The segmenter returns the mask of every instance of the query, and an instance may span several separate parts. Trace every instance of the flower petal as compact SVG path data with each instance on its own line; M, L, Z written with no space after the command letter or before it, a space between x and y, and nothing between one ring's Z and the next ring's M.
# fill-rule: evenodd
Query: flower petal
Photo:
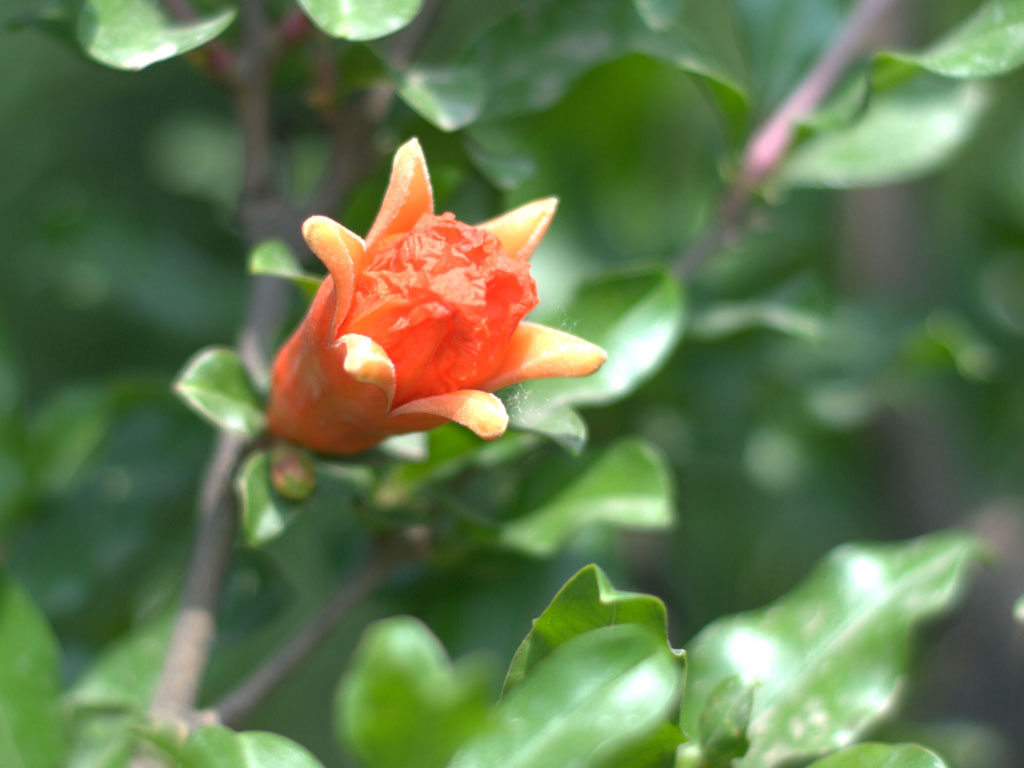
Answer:
M480 228L487 230L496 235L507 253L514 258L528 260L546 232L558 204L558 198L550 197L529 203L479 225Z
M302 232L309 247L327 268L333 280L336 298L336 306L333 321L332 334L348 313L351 303L354 286L356 267L362 260L365 248L363 240L342 225L325 216L312 216L303 223Z
M396 374L395 367L384 349L370 338L359 334L345 334L338 340L345 346L344 371L358 381L375 385L383 391L387 399L387 406L389 410L394 396Z
M607 353L598 346L565 332L538 324L524 321L513 332L506 354L497 372L481 388L492 391L529 379L557 377L576 377L589 375L597 370L607 359Z
M393 410L387 424L389 431L399 432L425 430L438 426L445 421L453 421L466 427L482 438L492 440L504 434L508 424L508 415L502 402L493 394L477 390L459 390L450 393L413 400Z
M388 236L404 233L411 229L423 214L433 212L433 198L429 175L422 149L417 139L412 138L397 150L393 163L389 184L376 219L366 239L368 246Z

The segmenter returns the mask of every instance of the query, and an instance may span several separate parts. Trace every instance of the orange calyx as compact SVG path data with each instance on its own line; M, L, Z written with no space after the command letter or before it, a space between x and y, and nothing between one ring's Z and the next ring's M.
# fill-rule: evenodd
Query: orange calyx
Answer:
M512 335L522 318L538 303L536 290L527 261L510 256L493 233L457 221L452 213L440 215L424 214L408 232L384 237L372 243L365 254L354 287L351 306L340 331L368 336L380 345L396 367L395 406L421 398L477 387L496 373Z

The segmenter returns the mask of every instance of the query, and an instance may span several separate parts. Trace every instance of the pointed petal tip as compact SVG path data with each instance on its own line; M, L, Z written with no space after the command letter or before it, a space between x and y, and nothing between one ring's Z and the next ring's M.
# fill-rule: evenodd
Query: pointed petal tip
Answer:
M306 219L302 225L302 234L307 243L312 247L314 241L317 237L322 228L337 224L333 220L328 217L321 215L313 215Z
M460 390L446 394L422 398L407 403L393 410L390 414L395 425L406 423L413 429L420 429L416 421L426 418L441 419L458 423L474 432L478 436L487 440L494 440L502 436L507 429L509 419L508 414L501 400L491 393L478 390Z
M411 229L423 214L433 212L433 193L428 169L423 149L417 138L413 137L398 147L394 155L389 182L377 216L366 238L366 243L371 244L389 235L404 233Z
M386 397L389 410L394 397L396 378L396 371L393 363L385 350L370 338L359 334L345 334L338 339L345 347L344 370L353 378L363 383L372 384L381 389Z
M527 321L518 326L511 339L504 360L496 373L483 385L484 389L494 391L529 379L548 378L581 377L590 375L597 371L607 360L607 352L597 345L561 330Z
M556 211L559 202L557 197L547 197L530 202L479 225L483 229L489 231L498 238L506 252L515 259L528 260L545 234Z

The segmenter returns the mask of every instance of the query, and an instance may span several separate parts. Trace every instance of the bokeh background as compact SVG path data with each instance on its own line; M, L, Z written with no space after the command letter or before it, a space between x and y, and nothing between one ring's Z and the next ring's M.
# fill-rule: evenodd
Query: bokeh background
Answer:
M361 627L375 617L410 612L428 621L454 656L483 651L501 667L558 586L582 563L598 560L618 584L664 597L677 645L718 615L765 604L792 587L827 550L844 541L901 539L953 525L976 530L992 545L993 565L977 577L961 611L924 633L901 715L883 730L940 748L956 768L1012 767L1024 760L1024 639L1012 606L1024 588L1024 93L1021 73L976 83L973 96L930 96L958 137L937 157L902 170L907 129L922 145L939 139L913 125L875 138L880 183L835 191L822 178L770 185L743 232L686 279L687 324L682 340L661 370L625 402L584 412L596 447L625 434L640 434L659 446L673 470L678 523L668 535L589 533L546 562L490 550L409 571L369 602L251 720L309 745L329 765L347 765L334 744L325 705ZM180 58L131 74L101 68L40 31L3 29L0 40L5 72L0 89L0 233L0 560L44 610L59 635L69 684L115 643L165 635L189 544L197 478L210 449L211 431L172 396L169 384L187 358L202 345L231 342L244 307L246 250L234 211L240 185L241 151L229 97ZM548 55L531 54L531 77L553 83L543 98L500 91L486 118L457 133L441 131L399 100L378 132L373 169L333 214L356 231L366 231L386 182L387 155L403 136L417 135L430 161L440 208L473 222L535 197L557 194L562 206L534 262L544 307L556 315L581 279L604 270L675 262L711 225L748 130L789 90L833 35L849 4L832 0L734 0L725 19L706 18L708 37L751 90L747 115L731 118L709 86L662 59L611 46L588 58L570 55L595 44L578 24L575 38L550 36ZM267 550L238 548L207 694L222 690L313 607L366 543L358 523L342 510L294 527ZM280 76L275 116L284 179L297 197L307 192L328 155L327 139L306 105L307 85L297 64ZM902 3L878 30L878 45L921 46L962 20L975 4L960 0ZM515 482L530 483L563 460L554 446L530 458ZM368 57L354 44L341 54L356 73ZM34 4L7 0L5 16ZM462 498L491 491L469 484Z

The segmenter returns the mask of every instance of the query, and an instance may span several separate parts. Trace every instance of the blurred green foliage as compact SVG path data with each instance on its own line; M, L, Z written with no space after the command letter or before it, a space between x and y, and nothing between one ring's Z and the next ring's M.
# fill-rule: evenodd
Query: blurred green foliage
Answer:
M591 381L528 384L506 394L519 430L488 446L452 426L430 434L423 461L408 463L380 450L359 466L322 467L316 491L303 503L275 498L264 475L246 476L263 502L245 520L202 701L213 702L311 614L368 549L372 530L428 524L437 548L429 565L408 568L363 606L246 723L300 741L326 766L355 764L339 750L336 729L371 766L377 743L370 727L331 714L337 682L366 623L405 612L426 622L379 623L363 640L342 698L368 695L358 676L386 659L388 643L411 642L448 689L446 702L411 695L402 707L429 706L436 723L467 715L475 734L479 689L498 697L499 679L447 661L481 649L505 664L554 593L587 562L598 560L617 585L641 588L665 599L672 645L695 648L682 728L701 745L701 699L728 673L701 679L702 639L747 616L697 632L722 615L771 603L803 578L827 551L851 538L897 539L953 525L1001 532L986 594L912 659L907 714L891 728L942 749L951 768L1001 768L1019 763L1022 671L1006 642L1021 581L1005 556L1024 547L1024 112L1021 101L1020 1L905 3L902 38L849 74L830 101L803 125L791 158L767 184L748 228L680 286L669 273L679 257L712 225L751 129L786 95L833 36L852 4L837 0L440 2L409 64L388 41L333 43L340 100L389 79L399 94L375 136L383 154L333 215L357 232L368 230L387 179L386 155L404 135L421 137L441 208L474 222L540 196L559 195L560 211L533 260L545 321L605 344L613 360ZM235 13L231 3L196 2L203 18L184 31L145 0L82 3L9 0L3 11L33 29L0 30L8 67L0 94L0 140L7 149L0 184L0 225L8 237L0 267L0 565L0 641L34 650L21 667L0 653L0 700L20 685L41 702L10 740L25 764L59 765L64 730L68 766L125 766L139 725L135 713L151 694L178 593L210 431L171 395L171 382L197 349L231 343L244 309L247 251L234 210L242 179L241 149L227 92L202 75L203 51L127 74L96 64L135 69L184 52L219 34ZM681 696L678 661L644 621L625 627L588 627L494 710L495 723L457 753L454 765L498 765L486 759L536 742L557 766L563 745L601 739L583 720L544 734L542 722L600 670L649 675L651 704L591 764L627 765L624 754L665 760L682 737L672 711ZM310 94L319 32L282 59L275 83L274 135L283 187L296 199L310 191L330 149ZM179 754L181 765L315 765L314 757L275 736L210 729L194 734ZM410 20L420 4L395 1L392 21L364 17L357 2L349 18L317 16L322 0L303 2L317 24L353 41L383 36ZM869 745L841 750L820 766L937 766L939 759L916 747ZM930 612L944 584L915 593L895 575L889 609L907 620ZM280 243L252 254L252 272L307 278ZM253 392L236 368L229 413L254 425ZM671 530L617 534L593 521L647 523ZM750 736L773 711L753 688ZM66 728L58 728L50 701L61 676ZM824 610L837 589L824 588L810 610ZM614 704L614 681L596 681L596 690ZM290 3L267 3L283 17Z

